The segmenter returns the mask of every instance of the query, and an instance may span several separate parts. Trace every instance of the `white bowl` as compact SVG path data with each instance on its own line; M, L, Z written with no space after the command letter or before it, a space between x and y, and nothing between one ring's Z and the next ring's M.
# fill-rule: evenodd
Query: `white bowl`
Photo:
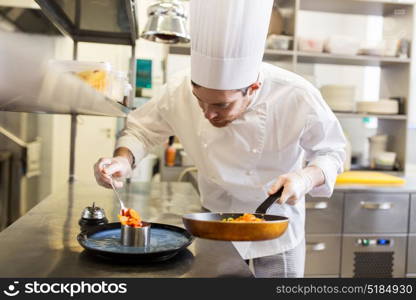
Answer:
M357 111L360 113L387 114L398 114L399 110L398 102L394 100L381 100L377 101L361 101L357 102Z

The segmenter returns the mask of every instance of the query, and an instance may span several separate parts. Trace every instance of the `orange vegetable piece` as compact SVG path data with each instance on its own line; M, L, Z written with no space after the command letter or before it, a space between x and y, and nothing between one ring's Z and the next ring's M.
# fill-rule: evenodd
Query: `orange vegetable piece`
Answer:
M118 217L122 225L126 225L128 220L128 217L126 216L118 215Z
M129 210L128 208L128 212L131 218L136 219L140 221L141 218L140 217L138 213L134 210L130 208Z
M243 215L236 218L227 218L222 220L222 221L227 222L263 222L266 220L259 218L258 219L255 215L251 214L245 213Z
M142 227L142 224L140 216L134 209L130 208L129 209L121 211L121 215L118 215L119 220L122 225L125 225L137 228L140 227Z

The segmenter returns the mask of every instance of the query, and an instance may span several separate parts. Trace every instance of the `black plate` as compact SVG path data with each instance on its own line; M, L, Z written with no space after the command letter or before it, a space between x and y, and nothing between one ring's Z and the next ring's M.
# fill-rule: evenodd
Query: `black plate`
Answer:
M137 262L151 262L167 260L171 258L182 250L187 248L192 243L193 238L185 229L171 225L155 223L151 223L150 234L150 244L146 250L144 247L129 247L121 245L120 241L121 225L119 222L97 226L82 232L76 237L81 246L89 253L105 258L115 259L124 261L129 260Z

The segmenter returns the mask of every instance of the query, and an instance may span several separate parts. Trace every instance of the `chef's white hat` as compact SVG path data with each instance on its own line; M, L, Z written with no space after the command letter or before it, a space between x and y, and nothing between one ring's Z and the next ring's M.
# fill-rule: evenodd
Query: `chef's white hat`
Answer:
M265 42L267 35L273 0L190 0L191 66L191 75L192 81L201 86L213 89L226 90L245 88L256 81L264 52Z

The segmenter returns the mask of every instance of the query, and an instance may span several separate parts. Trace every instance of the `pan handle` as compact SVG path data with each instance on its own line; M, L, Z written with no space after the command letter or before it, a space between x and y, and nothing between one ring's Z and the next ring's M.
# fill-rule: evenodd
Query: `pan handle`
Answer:
M275 203L281 196L283 191L283 187L281 187L277 192L271 195L263 202L258 207L255 212L255 213L262 214L266 214L267 211L273 203Z

